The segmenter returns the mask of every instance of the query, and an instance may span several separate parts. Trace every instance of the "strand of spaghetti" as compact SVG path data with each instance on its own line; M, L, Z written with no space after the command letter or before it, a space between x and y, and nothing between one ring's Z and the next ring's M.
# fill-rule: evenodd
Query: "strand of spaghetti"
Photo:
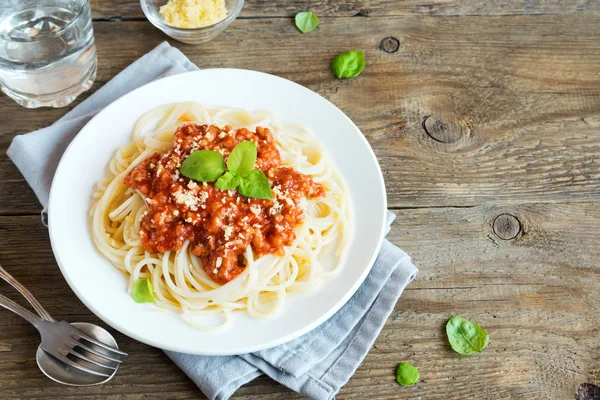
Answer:
M207 332L216 332L225 330L231 325L232 317L231 313L231 309L225 307L220 310L223 316L223 320L220 324L214 325L209 325L198 321L197 317L201 316L201 314L193 315L190 314L189 310L185 309L186 308L182 309L182 315L185 321L199 330Z
M217 287L216 282L214 285L216 286L209 286L198 279L196 277L193 272L194 272L196 267L193 264L193 259L197 257L190 257L190 253L186 253L186 262L188 263L187 268L183 268L184 276L187 282L198 292L210 290L212 288Z
M207 287L207 290L211 290L216 288L220 286L220 285L210 278L201 264L199 258L192 256L190 256L192 263L193 268L189 271L203 286Z

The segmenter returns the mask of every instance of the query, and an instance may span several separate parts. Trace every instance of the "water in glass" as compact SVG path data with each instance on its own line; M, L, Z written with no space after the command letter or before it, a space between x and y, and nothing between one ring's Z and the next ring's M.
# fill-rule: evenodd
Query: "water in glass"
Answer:
M90 88L95 78L96 70L96 56L89 4L88 0L0 0L0 84L5 93L23 106L31 108L46 106L61 107L70 103L81 93Z

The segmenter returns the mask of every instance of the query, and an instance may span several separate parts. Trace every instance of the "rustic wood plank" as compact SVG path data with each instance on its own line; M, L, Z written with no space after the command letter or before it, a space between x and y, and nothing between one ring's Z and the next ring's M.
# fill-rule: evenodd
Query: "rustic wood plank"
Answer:
M0 343L0 352L8 352L12 351L12 345L8 344L6 344Z
M600 123L600 29L597 17L586 15L554 16L534 16L434 18L415 17L376 19L335 18L310 35L300 35L289 21L279 19L237 20L223 36L202 46L177 45L202 68L231 67L254 69L282 76L305 85L334 102L354 120L363 131L378 155L387 182L389 203L393 207L438 206L462 206L527 202L589 201L600 197L600 166L596 157L600 149L596 134ZM0 214L36 213L41 209L32 193L4 153L14 135L50 124L68 110L24 110L3 96L0 100L0 121L14 121L0 125ZM110 23L100 22L95 24L100 64L96 89L133 61L166 38L147 22ZM328 63L334 55L350 48L364 49L368 62L367 69L358 79L344 81L335 79L329 71ZM380 49L380 42L391 36L397 38L400 46L398 52L390 54ZM246 37L253 37L253 46L244 45ZM424 128L423 122L428 116L431 120Z
M580 382L600 380L597 335L600 325L600 276L597 234L600 230L600 211L595 203L571 204L525 204L510 206L489 205L466 208L444 208L399 210L389 238L409 253L420 269L420 275L405 292L367 358L338 396L344 399L363 399L367 389L372 399L409 398L434 399L570 399ZM199 398L198 390L161 352L116 333L117 340L132 354L115 380L98 388L65 388L52 384L37 371L33 357L38 338L31 327L11 313L0 312L0 343L12 346L12 352L0 352L0 385L3 389L3 398L82 398L86 399ZM0 217L0 263L37 295L52 314L71 320L99 322L76 298L60 274L52 256L46 230L39 223L37 216L21 217ZM463 358L452 352L446 342L443 327L448 318L456 313L478 322L490 332L490 345L482 354ZM300 398L264 377L239 390L237 399L267 399ZM423 381L414 387L401 388L394 381L393 369L398 361L408 361L418 366ZM493 233L493 220L503 213L518 218L521 229L514 240L502 240ZM0 282L0 292L9 293L7 285Z
M282 17L290 17L301 11L311 10L321 17L344 17L353 16L366 17L420 15L435 16L494 15L523 15L561 14L600 12L600 4L592 0L582 0L567 2L556 0L537 1L531 0L504 1L468 0L434 0L430 1L416 0L313 0L309 1L301 0L247 0L239 18ZM91 0L93 18L100 19L112 19L116 20L145 17L137 0L126 0L118 2L110 0Z

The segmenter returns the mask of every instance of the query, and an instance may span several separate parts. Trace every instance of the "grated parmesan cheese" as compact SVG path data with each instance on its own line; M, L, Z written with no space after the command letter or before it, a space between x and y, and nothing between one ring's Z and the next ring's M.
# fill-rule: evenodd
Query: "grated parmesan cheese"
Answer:
M204 209L205 207L205 202L208 197L209 196L207 192L200 192L197 196L192 192L188 192L185 191L181 192L175 192L174 197L177 204L183 204L193 211L197 211L199 206Z
M281 186L279 185L277 185L272 188L272 192L274 193L276 197L280 197L280 198L284 197L283 193L281 191Z
M271 215L280 214L283 209L283 205L276 200L275 200L272 207L271 207L269 211Z
M251 212L255 214L255 215L259 215L261 211L261 207L258 205L251 205L250 208Z
M188 192L176 192L174 195L175 199L178 204L183 204L190 208L196 205L197 203L197 198L192 193Z
M225 232L224 231L224 236L225 240L229 240L233 232L233 227L229 225L223 227Z

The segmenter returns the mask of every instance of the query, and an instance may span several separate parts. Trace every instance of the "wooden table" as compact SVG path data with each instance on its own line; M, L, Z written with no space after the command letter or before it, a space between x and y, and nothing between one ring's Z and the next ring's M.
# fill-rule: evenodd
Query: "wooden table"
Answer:
M338 396L342 399L570 399L580 382L600 382L600 1L373 0L318 1L248 0L240 17L216 40L198 47L171 42L202 68L225 67L253 69L285 77L308 87L335 103L360 126L379 158L387 184L389 206L398 217L389 238L411 254L421 273L405 292L366 359ZM40 204L5 152L13 136L46 126L65 114L67 109L26 110L0 95L0 263L37 295L52 315L72 321L99 321L74 295L62 277L51 252L47 231L40 223ZM115 379L102 387L70 388L51 383L38 370L33 356L39 339L33 328L15 315L2 311L0 315L0 398L123 399L203 398L198 388L159 351L116 333L117 339L131 354ZM94 90L166 38L145 19L136 0L91 0L100 68ZM445 338L444 323L456 313L480 323L490 334L490 345L483 353L466 358L452 352ZM351 49L364 49L368 66L359 78L344 81L333 78L328 65L334 54ZM236 399L288 399L301 397L263 376L238 391ZM418 385L402 388L395 382L394 366L401 360L418 365L422 379ZM304 36L293 26L292 15L310 8L322 19L320 28ZM16 297L15 292L0 281L0 292Z

